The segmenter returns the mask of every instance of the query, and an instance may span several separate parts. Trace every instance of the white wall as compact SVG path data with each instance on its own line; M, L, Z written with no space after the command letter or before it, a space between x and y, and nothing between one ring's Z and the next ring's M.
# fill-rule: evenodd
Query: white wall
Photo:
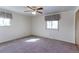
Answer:
M27 36L31 34L31 18L27 16L21 15L16 13L12 13L13 15L13 19L11 21L11 26L7 27L0 27L0 43L3 42L11 40L25 36Z
M25 36L32 35L30 34L35 35L36 35L45 37L55 39L69 42L74 43L75 43L75 24L74 20L75 22L74 15L75 15L73 11L69 11L67 12L63 12L59 14L61 14L61 18L59 22L59 31L47 30L46 31L45 24L45 20L43 15L35 16L32 17L28 16L21 15L16 13L12 13L13 15L13 19L11 21L11 26L7 27L0 27L0 43L3 42L11 40Z
M32 17L32 34L35 35L41 36L54 39L65 41L73 43L75 43L75 35L74 31L75 33L74 28L75 30L74 25L74 12L73 11L70 11L66 12L61 12L60 15L61 13L61 18L59 22L59 31L47 30L45 28L45 23L44 16L36 16Z

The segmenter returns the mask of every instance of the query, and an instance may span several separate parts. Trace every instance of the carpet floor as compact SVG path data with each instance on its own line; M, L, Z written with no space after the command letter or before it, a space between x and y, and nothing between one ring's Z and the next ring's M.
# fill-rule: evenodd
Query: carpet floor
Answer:
M45 38L34 36L30 36L22 39L19 39L7 42L3 43L0 43L0 53L78 53L79 51L79 50L74 44L65 42L52 39Z

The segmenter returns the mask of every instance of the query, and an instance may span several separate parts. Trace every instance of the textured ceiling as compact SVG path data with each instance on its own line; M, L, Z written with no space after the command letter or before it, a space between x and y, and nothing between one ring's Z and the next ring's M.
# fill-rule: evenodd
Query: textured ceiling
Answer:
M43 13L46 14L51 13L55 13L67 11L74 10L76 6L43 6L44 10L43 8ZM32 13L30 12L23 12L26 10L31 10L27 8L26 8L23 6L0 6L0 8L12 11L18 13L25 15L33 16L32 15Z

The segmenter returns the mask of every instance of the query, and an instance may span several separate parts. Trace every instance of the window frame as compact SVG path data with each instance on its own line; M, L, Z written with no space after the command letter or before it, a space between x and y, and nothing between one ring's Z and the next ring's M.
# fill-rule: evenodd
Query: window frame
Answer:
M54 21L58 21L58 29L51 28L47 28L47 21L45 21L45 26L46 30L59 30L59 20L52 20Z

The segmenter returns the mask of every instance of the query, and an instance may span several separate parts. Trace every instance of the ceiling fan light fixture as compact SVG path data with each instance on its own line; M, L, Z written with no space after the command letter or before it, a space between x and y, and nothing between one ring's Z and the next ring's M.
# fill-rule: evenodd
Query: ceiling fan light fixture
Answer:
M32 14L35 15L36 15L36 11L33 11Z

